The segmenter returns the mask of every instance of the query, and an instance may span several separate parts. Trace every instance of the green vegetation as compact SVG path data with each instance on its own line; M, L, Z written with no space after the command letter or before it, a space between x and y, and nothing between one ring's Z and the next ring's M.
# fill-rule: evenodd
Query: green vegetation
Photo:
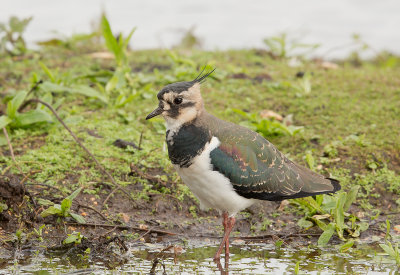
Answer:
M22 19L12 16L7 23L3 22L0 22L0 54L5 53L11 55L21 55L27 52L26 44L24 39L23 34L26 28L32 19L32 17Z
M312 226L314 222L323 232L319 238L318 244L323 246L327 244L335 232L341 240L345 241L344 232L345 232L351 237L356 238L360 236L360 233L368 229L368 222L364 221L360 221L357 217L347 212L352 204L356 199L359 188L359 186L354 186L347 192L342 191L331 196L325 195L317 195L315 199L310 197L292 200L293 203L297 204L304 209L306 215L304 218L300 219L298 224L303 227L308 228Z
M80 188L76 190L70 195L62 200L61 204L55 204L50 201L42 199L39 199L39 203L46 206L51 205L50 207L41 212L41 216L44 218L51 215L56 215L62 218L71 217L80 223L85 223L85 219L81 216L75 213L71 213L71 208L73 200L77 197L80 192L82 188Z
M301 39L291 36L286 33L282 33L278 35L266 38L264 40L265 45L267 46L272 55L281 58L286 58L295 55L295 54L304 56L305 54L310 53L314 50L320 46L317 44L307 44L299 42ZM298 52L300 49L300 53Z
M374 237L384 251L399 264L398 239L385 240L377 233L385 220L390 219L393 224L400 224L398 214L400 203L400 145L399 141L400 93L400 58L383 52L373 60L355 60L355 55L337 62L338 68L325 68L320 61L302 59L300 67L288 67L288 58L297 48L305 45L285 41L285 36L268 40L269 51L257 50L203 51L182 46L172 50L152 50L132 51L127 48L135 29L126 36L115 36L106 18L102 17L101 25L98 32L42 43L40 49L33 51L26 48L21 35L11 49L0 48L0 181L5 184L16 182L25 188L31 197L21 191L22 197L0 197L0 214L15 222L10 223L15 234L4 242L24 242L24 232L31 231L40 243L53 233L52 218L65 221L61 241L78 245L89 235L80 228L69 228L67 222L72 219L80 223L102 222L108 226L126 224L134 226L147 223L143 230L156 224L170 230L193 223L196 228L209 221L220 224L215 218L216 213L200 210L191 192L179 179L168 159L164 143L165 127L162 118L145 121L145 117L157 104L156 93L168 83L193 79L204 65L218 68L201 89L208 111L221 118L250 127L266 137L291 159L327 176L340 180L343 190L335 194L292 200L290 205L278 210L274 207L253 215L243 215L243 222L255 235L290 226L280 218L291 216L296 233L300 226L305 235L312 229L319 235L315 242L322 246L338 243L335 249L341 253L348 253L363 242L363 236ZM115 180L114 184L75 141L44 104L38 103L37 99L49 104L84 145ZM0 37L9 32L22 34L29 20L13 21L0 26ZM45 219L38 224L25 222L29 213L36 213ZM301 273L303 266L298 258L293 264L295 273ZM132 143L127 146L113 146L118 138ZM277 251L288 243L280 239L275 241ZM262 116L261 111L272 111L274 115ZM79 205L91 206L84 210L73 203L79 200ZM396 235L395 231L388 226L389 234Z
M82 240L82 238L84 238L84 236L82 236L80 232L74 232L70 234L68 234L68 237L62 242L65 244L69 244L73 243L76 244L80 244Z

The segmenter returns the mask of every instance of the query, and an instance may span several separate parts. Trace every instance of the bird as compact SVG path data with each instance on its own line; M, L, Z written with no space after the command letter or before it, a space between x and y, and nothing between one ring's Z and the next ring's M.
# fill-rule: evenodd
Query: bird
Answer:
M290 160L271 143L259 134L245 127L219 119L206 111L201 93L201 85L216 69L204 73L204 68L194 80L171 83L162 88L157 94L158 102L158 107L147 116L145 120L161 115L166 121L166 140L169 158L181 179L189 188L199 200L201 209L215 208L222 216L222 224L224 228L224 234L221 242L214 256L214 261L219 261L225 245L225 260L229 259L229 236L235 224L235 215L260 200L277 201L323 194L333 193L341 189L339 181L316 173Z

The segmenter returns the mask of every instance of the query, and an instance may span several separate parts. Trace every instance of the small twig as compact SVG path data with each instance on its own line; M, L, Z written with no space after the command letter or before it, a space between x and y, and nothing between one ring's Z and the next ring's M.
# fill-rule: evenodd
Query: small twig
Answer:
M383 212L378 215L383 216L392 215L396 215L400 214L400 212L396 212L398 211L394 212Z
M143 135L143 130L140 135L138 146L138 150L141 150L141 147Z
M115 226L110 230L101 235L99 235L99 236L94 238L94 240L99 239L106 236L118 228Z
M41 80L40 80L36 82L29 91L28 90L27 96L32 93L35 89L37 89L38 86L44 82ZM30 100L26 101L18 108L18 112L21 112L30 102L28 101Z
M25 175L23 179L21 180L19 184L22 185L26 182L26 181L32 174L30 171L29 173Z
M138 176L151 182L155 182L165 186L168 183L166 182L165 182L159 178L154 176L148 175L143 172L137 167L136 167L134 163L130 163L131 174L132 173L136 173Z
M3 131L3 132L5 136L6 140L8 144L11 156L11 157L17 168L21 173L21 174L25 174L22 171L22 170L18 164L15 158L15 157L12 145L10 141L8 133L6 128L4 126Z
M119 187L121 186L116 187L118 188L113 189L103 202L102 205L102 207L104 207L113 194L119 190L120 189Z
M170 245L164 248L159 252L158 252L157 256L163 252L167 251L174 247L174 245Z
M84 149L86 152L92 159L97 165L100 170L108 176L112 183L114 183L117 187L118 185L114 179L109 172L105 170L105 169L98 161L95 157L82 143L79 139L58 115L56 111L47 103L39 99L31 99L27 101L28 103L33 102L41 103L42 104L46 106L54 115L57 119L64 127L70 134L82 149Z
M133 226L121 225L111 225L107 224L87 223L83 224L77 223L67 223L67 225L78 226L100 227L116 227L119 229L128 229L138 231L148 231L149 229L146 229L138 227ZM182 235L180 234L162 230L154 229L150 229L150 231L149 233L156 233L166 235Z
M281 238L281 237L285 239L289 237L303 237L312 236L319 236L322 234L316 233L308 233L310 234L302 233L296 233L287 235L287 234L278 233L276 234L269 234L254 236L240 236L235 238L235 239L254 240L260 240L268 238L272 238L276 237Z
M52 106L45 102L39 99L31 99L25 102L28 104L32 102L34 102L42 104L48 108L54 115L57 119L64 127L78 144L92 159L103 173L107 175L107 176L117 189L122 191L127 195L129 199L136 203L131 196L128 191L125 190L121 185L117 184L113 177L112 176L100 163L95 157L82 143L78 138L59 116Z
M102 217L105 221L109 221L107 217L98 210L93 207L79 203L78 202L78 207L86 208L91 210L95 212Z
M4 176L5 175L7 171L11 169L12 165L11 165L9 166L8 166L2 171L1 176Z
M59 188L55 186L50 185L42 183L28 183L26 185L36 186L34 185L41 186L51 188L58 191L63 195L67 194Z
M152 229L153 228L150 229L143 234L131 241L134 242L141 239L142 238L150 233L151 233Z
M155 193L149 192L148 195L151 196L160 196L164 197L165 196L170 198L174 200L176 200L180 207L182 207L182 205L179 199L176 197L172 195L163 193Z

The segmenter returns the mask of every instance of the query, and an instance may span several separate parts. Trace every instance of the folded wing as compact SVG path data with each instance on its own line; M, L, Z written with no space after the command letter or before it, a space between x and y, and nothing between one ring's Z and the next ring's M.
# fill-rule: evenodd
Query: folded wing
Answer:
M279 200L303 197L319 194L331 193L341 189L338 181L324 177L314 172L291 161L275 148L272 144L256 133L249 131L239 135L236 133L230 137L225 134L226 139L220 139L221 144L211 152L210 156L213 169L225 175L231 182L236 192L242 196L248 198L267 200Z

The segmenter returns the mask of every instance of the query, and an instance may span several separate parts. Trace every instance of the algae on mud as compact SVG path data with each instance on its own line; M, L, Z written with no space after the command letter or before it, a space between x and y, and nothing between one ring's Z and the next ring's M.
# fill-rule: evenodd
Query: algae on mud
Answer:
M109 238L120 237L122 243L141 245L160 242L165 248L172 239L167 233L177 234L178 244L185 246L185 240L203 236L216 237L215 224L221 228L216 211L199 211L197 202L186 186L182 184L169 163L163 144L164 126L161 120L146 122L144 118L154 105L155 95L162 86L171 82L192 79L203 64L210 64L218 70L203 88L203 95L210 112L225 119L252 127L270 127L262 119L287 127L291 124L303 127L303 131L292 135L266 128L265 133L275 133L267 138L292 159L308 164L320 172L340 179L346 192L356 185L360 186L356 200L343 218L344 236L334 234L327 247L338 252L345 241L338 239L354 240L355 244L349 251L349 257L356 257L360 246L367 241L382 244L386 241L398 243L399 208L400 166L399 118L400 114L399 63L384 62L395 57L380 55L375 60L355 62L351 59L338 61L338 69L325 69L319 60L301 60L301 67L289 67L287 58L278 58L263 50L239 50L207 52L198 50L161 50L127 51L126 59L119 65L104 56L105 47L95 34L77 42L43 46L37 51L29 50L19 56L2 55L0 62L0 115L16 115L11 119L20 119L18 107L12 113L8 107L20 90L26 93L26 99L39 98L53 106L65 122L128 194L119 190L108 197L116 188L54 118L31 124L15 123L7 126L16 161L14 163L6 140L1 136L0 166L1 240L6 251L1 266L18 265L23 258L21 254L33 255L32 247L42 246L56 249L72 232L80 232L86 245L72 244L84 258L87 247L92 249L88 254L94 257L94 251ZM294 202L286 203L263 202L241 213L235 234L238 239L256 235L270 243L281 240L284 248L315 245L324 228L319 222L332 222L333 213L326 209L317 213L315 209ZM48 216L43 219L40 214L52 204L59 204L78 187L83 190L72 203L71 211L84 217L89 226L72 223L71 217ZM261 110L271 110L286 118L286 123L258 117ZM350 236L352 225L367 221L369 228L358 237ZM51 113L41 104L29 104L20 114L36 110L51 117ZM118 139L133 142L142 150L129 146L121 148L112 145ZM323 197L315 199L320 208L328 203ZM27 93L39 79L46 83ZM387 236L385 227L387 218L393 226ZM255 117L252 122L239 112ZM380 247L374 246L377 254L384 252Z

